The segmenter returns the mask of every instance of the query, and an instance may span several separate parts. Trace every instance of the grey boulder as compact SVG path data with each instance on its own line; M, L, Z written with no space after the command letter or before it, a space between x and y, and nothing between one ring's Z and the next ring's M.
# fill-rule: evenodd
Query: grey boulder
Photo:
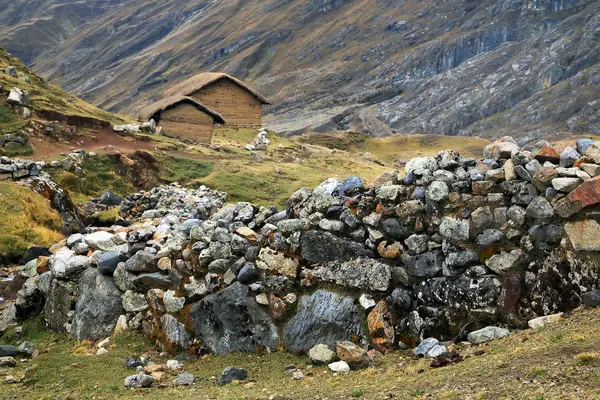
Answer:
M295 316L285 324L283 331L285 350L294 353L301 353L309 351L312 347L318 344L324 344L333 349L337 341L349 340L354 335L361 337L362 333L360 315L353 298L324 290L317 290L313 294L300 297L298 304L298 310Z
M97 270L89 269L82 277L79 282L79 295L75 307L75 311L71 328L71 335L78 340L98 340L110 335L113 331L116 323L119 317L123 312L121 301L121 294L112 278L102 275Z
M192 306L189 313L194 327L194 331L215 354L226 354L234 351L253 352L260 348L273 348L279 345L279 335L266 310L258 304L250 293L249 288L238 282L236 282L221 292L207 296Z

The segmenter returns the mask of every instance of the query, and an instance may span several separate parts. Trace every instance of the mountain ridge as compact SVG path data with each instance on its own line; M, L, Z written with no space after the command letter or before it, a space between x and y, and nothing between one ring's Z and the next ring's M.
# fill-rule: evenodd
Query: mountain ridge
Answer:
M275 102L267 111L266 125L284 135L311 131L352 130L382 136L398 133L430 133L490 137L511 133L525 143L555 132L595 133L598 117L598 84L595 77L600 54L596 32L599 26L600 5L592 1L578 0L486 1L480 2L453 0L441 3L430 1L309 0L297 1L192 1L184 4L171 0L151 2L126 1L85 23L80 30L33 60L33 68L53 81L104 108L133 115L140 107L158 98L163 90L201 71L224 71L249 82Z

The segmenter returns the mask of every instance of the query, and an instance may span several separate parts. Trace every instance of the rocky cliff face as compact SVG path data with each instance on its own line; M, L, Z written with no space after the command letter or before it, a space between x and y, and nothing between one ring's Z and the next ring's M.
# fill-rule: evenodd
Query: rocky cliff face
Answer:
M188 1L163 0L155 2L111 2L77 31L61 36L61 42L42 53L38 48L46 39L22 22L32 12L13 4L11 13L25 16L6 20L6 26L23 25L18 31L0 32L0 38L11 50L29 54L36 69L61 85L108 109L134 114L141 105L157 97L167 87L203 70L223 70L250 82L274 101L265 121L275 130L290 133L314 130L351 129L382 135L397 133L440 133L450 135L500 136L507 132L526 142L554 131L594 132L598 121L598 35L600 4L591 0L470 0L430 1L314 0L290 1L282 0ZM26 50L8 37L33 36Z
M14 315L24 315L23 307L46 298L43 314L49 328L70 332L75 338L102 339L119 323L119 329L141 329L168 350L206 348L218 354L283 346L290 352L305 352L318 343L333 347L338 340L362 341L380 349L414 344L427 337L462 340L467 333L490 324L521 329L534 317L570 310L586 299L597 299L600 279L597 268L600 226L596 221L600 199L600 143L584 140L560 150L541 142L534 152L521 151L513 139L505 138L485 148L483 160L465 159L452 150L441 151L436 158L414 158L406 165L407 175L401 180L395 172L382 175L369 189L357 176L342 181L330 178L313 190L302 188L290 198L285 211L243 203L225 205L225 194L203 187L197 190L166 186L128 196L121 205L122 216L132 224L103 230L90 227L88 235L76 234L50 248L51 256L32 260L25 269L31 278L17 297ZM25 308L40 311L41 306Z

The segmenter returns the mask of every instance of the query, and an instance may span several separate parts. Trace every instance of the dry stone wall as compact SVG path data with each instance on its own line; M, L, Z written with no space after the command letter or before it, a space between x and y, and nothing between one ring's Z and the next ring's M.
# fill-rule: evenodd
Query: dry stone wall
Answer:
M514 329L526 327L529 319L596 303L600 278L598 269L600 180L600 143L584 140L560 152L546 143L539 143L533 151L522 151L511 138L503 138L484 149L484 160L466 159L450 149L440 152L436 158L417 158L407 162L405 177L394 171L380 176L369 188L357 177L327 180L314 189L302 188L291 196L284 211L245 203L225 204L226 195L203 187L197 190L168 185L128 196L121 205L122 215L130 224L104 230L88 228L88 235L76 234L50 248L52 255L31 260L28 271L34 271L15 302L16 310L41 310L49 327L71 333L77 339L100 339L117 329L142 330L167 351L211 351L217 354L281 347L293 352L305 352L318 343L334 348L336 341L349 340L366 343L380 349L413 345L430 335L443 340L465 340L469 333L490 324Z

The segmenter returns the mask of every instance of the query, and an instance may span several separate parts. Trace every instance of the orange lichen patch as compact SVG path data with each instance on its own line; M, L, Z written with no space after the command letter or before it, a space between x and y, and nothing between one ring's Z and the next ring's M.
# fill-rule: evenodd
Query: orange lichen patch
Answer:
M491 245L481 249L480 254L480 262L484 262L488 259L502 250L502 245L498 244L493 244Z
M394 335L394 330L392 316L386 301L382 300L377 304L369 314L367 320L368 328L374 343L375 343L381 346L385 346L393 343Z
M573 167L578 168L580 168L582 164L586 163L590 163L591 161L589 158L584 156L585 157L582 157L576 161L575 162L573 165Z
M397 258L400 253L403 249L402 245L398 242L392 243L388 245L388 241L383 241L378 245L377 250L380 256L384 258L389 259Z

